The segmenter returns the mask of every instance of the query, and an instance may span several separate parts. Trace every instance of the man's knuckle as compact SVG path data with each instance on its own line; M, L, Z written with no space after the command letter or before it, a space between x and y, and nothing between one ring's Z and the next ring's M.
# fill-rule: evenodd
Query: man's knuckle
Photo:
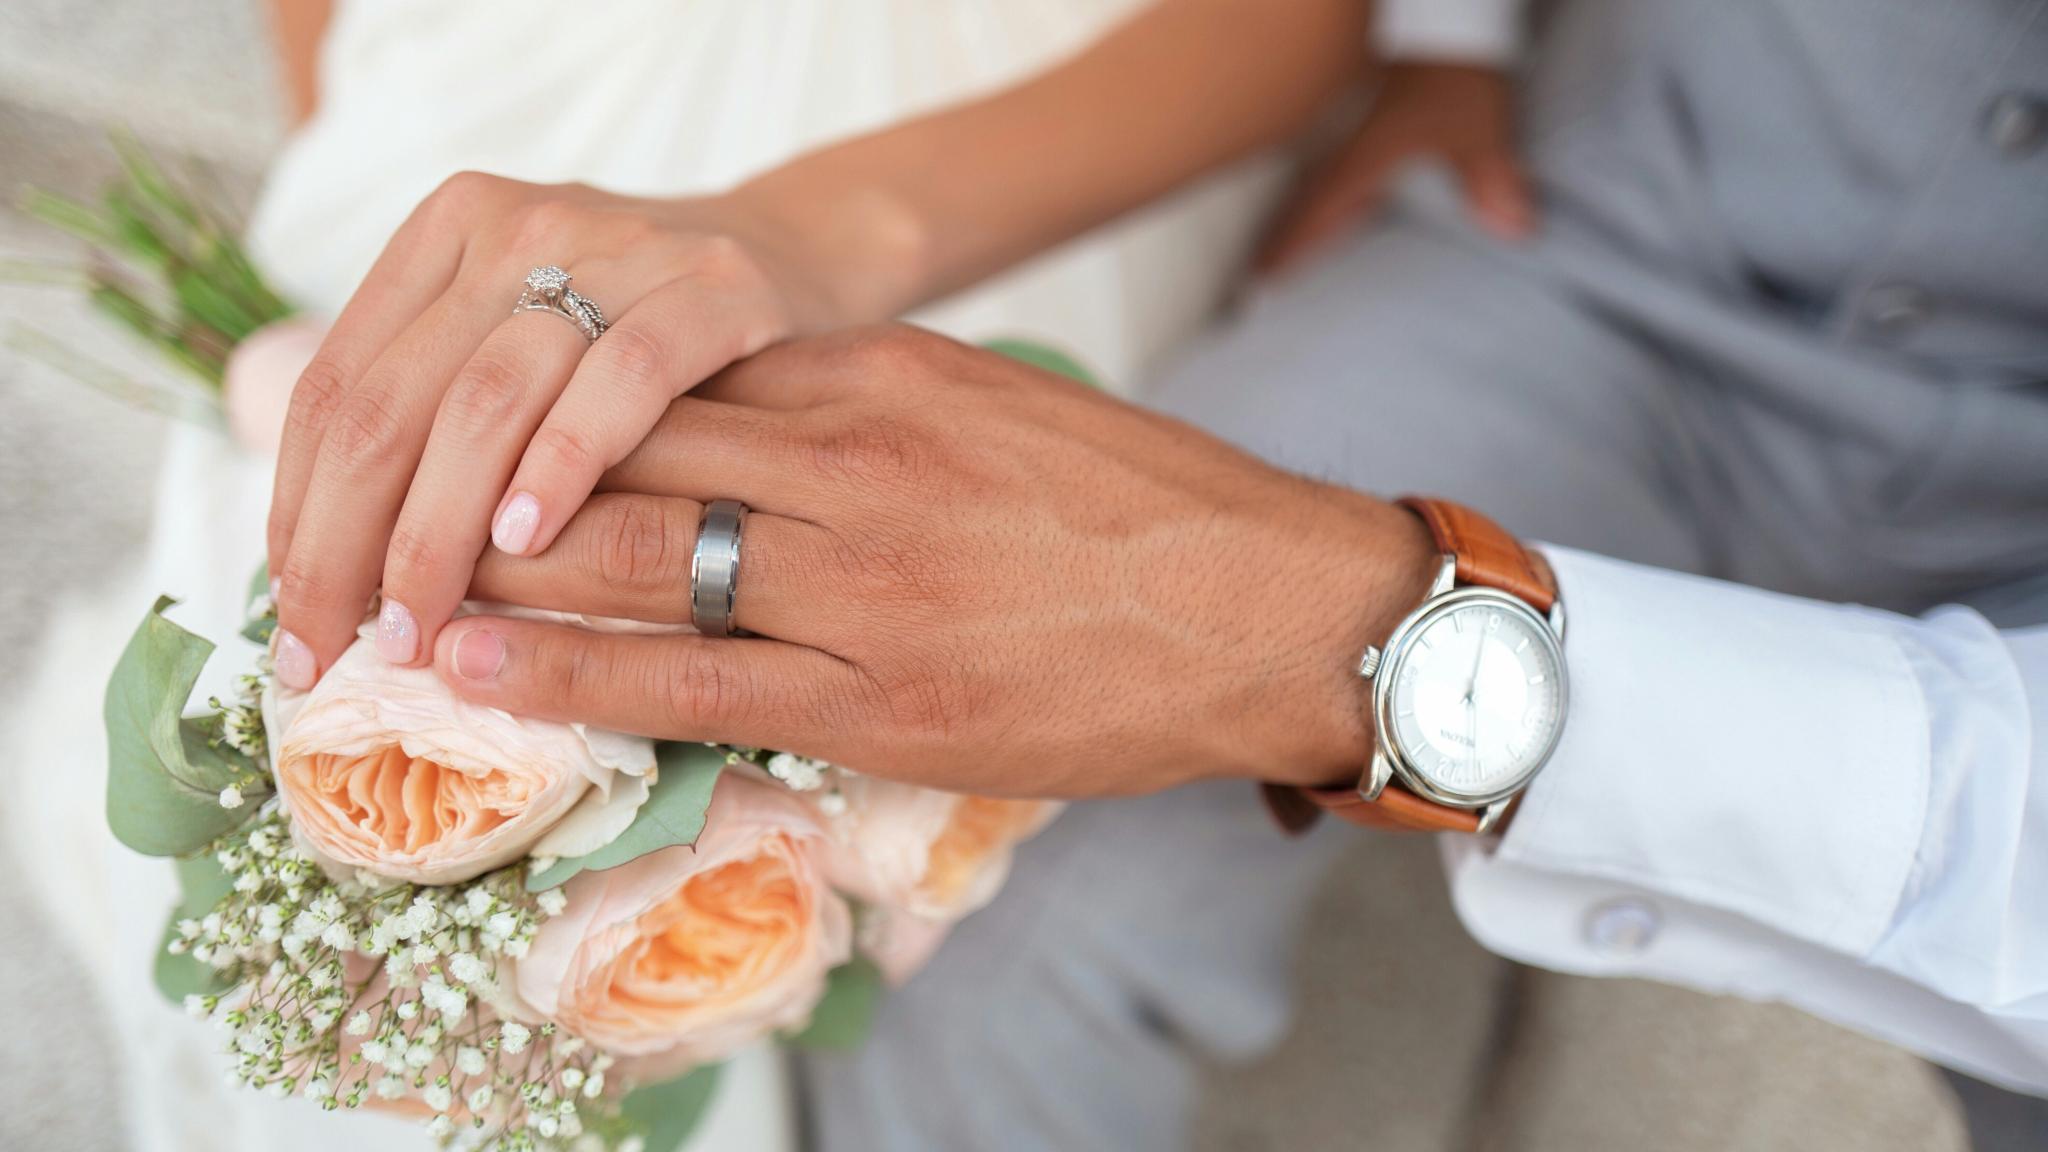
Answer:
M881 688L890 720L899 731L913 736L943 740L957 730L968 710L969 699L961 678L920 662L911 663L882 680Z
M940 611L960 607L966 596L959 565L944 549L916 532L883 530L866 533L847 546L848 565L857 576L861 601L897 616L905 609Z
M534 662L543 674L536 687L551 694L559 690L562 699L579 706L594 701L610 701L614 695L614 668L612 662L598 658L589 644L577 642L575 637L564 634L549 637L538 642L540 658Z
M730 725L740 713L747 695L741 672L705 643L684 643L673 647L669 660L660 665L656 678L669 707L670 719L675 730L684 733L715 733Z
M672 539L671 525L659 502L635 497L612 497L598 504L595 528L590 537L594 551L590 563L601 583L616 594L634 594L669 583L675 571L678 542Z
M812 437L809 442L810 462L824 475L855 484L886 485L916 485L929 477L939 448L934 438L923 428L895 412L883 411L846 419Z

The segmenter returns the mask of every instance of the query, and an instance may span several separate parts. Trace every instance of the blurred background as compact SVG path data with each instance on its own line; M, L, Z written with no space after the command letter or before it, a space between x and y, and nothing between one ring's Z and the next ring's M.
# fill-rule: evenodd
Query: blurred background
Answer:
M1434 848L1426 841L1364 838L1322 899L1301 975L1311 1008L1280 1052L1253 1067L1214 1070L1204 1105L1202 1152L1367 1148L1392 1152L1589 1152L1644 1149L1681 1152L1853 1149L1863 1152L1962 1152L1968 1143L1948 1081L1916 1058L1788 1010L1625 981L1593 982L1518 968L1482 952L1460 929L1444 896ZM166 159L197 164L232 206L247 207L282 136L281 97L263 11L255 3L188 0L6 0L0 7L0 186L39 185L87 197L117 170L106 130L125 125ZM0 697L12 710L29 690L33 656L64 608L131 575L145 547L164 423L12 351L0 355L0 617ZM0 883L0 1124L0 1149L108 1152L130 1146L111 1108L110 1054L122 1044L98 1010L70 942L36 892ZM0 332L23 322L126 372L164 372L66 290L0 286ZM10 258L74 258L73 243L12 210L0 211L0 254ZM15 875L22 844L0 844L0 875ZM9 764L10 773L64 773L65 763ZM75 733L81 755L95 755L98 732ZM24 794L0 787L1 806Z

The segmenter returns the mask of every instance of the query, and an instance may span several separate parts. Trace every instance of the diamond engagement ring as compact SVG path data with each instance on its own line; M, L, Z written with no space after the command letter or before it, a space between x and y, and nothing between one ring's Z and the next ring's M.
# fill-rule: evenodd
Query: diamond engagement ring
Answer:
M575 324L588 340L594 342L604 334L608 325L599 307L592 301L568 287L572 277L560 267L550 265L533 268L524 279L524 288L513 311L545 311L559 316Z

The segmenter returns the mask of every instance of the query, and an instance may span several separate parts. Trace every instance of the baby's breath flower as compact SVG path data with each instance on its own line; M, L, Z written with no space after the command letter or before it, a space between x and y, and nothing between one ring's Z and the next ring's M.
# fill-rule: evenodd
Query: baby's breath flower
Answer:
M238 809L244 805L244 797L240 787L231 784L221 789L218 795L218 804L225 809Z
M779 752L769 758L765 766L768 773L794 791L803 792L814 791L823 786L826 766L823 762L808 759L786 752Z
M466 1076L478 1076L484 1073L487 1064L483 1051L477 1047L465 1045L458 1048L455 1063L457 1070Z
M567 907L567 896L565 891L559 887L544 891L537 896L536 900L541 910L547 915L551 917L560 915Z
M520 1053L526 1048L531 1039L532 1033L528 1028L514 1021L507 1021L502 1024L500 1035L504 1052L512 1054Z

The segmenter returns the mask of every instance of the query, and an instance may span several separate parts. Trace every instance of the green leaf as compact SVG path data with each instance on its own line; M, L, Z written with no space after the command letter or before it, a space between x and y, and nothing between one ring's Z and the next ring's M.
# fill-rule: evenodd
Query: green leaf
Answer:
M272 605L271 611L264 616L251 619L241 628L240 636L259 645L268 645L277 623L275 605ZM254 604L261 598L269 597L269 575L267 561L258 566L251 578L245 604Z
M1046 345L1023 339L1006 338L988 341L982 346L988 350L1029 365L1067 377L1092 387L1101 387L1098 378L1072 356Z
M647 1152L674 1152L684 1144L703 1118L721 1076L723 1065L706 1065L678 1078L633 1090L621 1100L621 1114L644 1138Z
M791 1045L816 1049L843 1050L858 1047L865 1039L881 995L882 979L879 970L865 957L857 957L829 973L827 991L814 1010L809 1025L787 1040Z
M54 193L32 187L24 190L18 206L24 213L90 244L112 248L119 246L120 238L114 227L91 206Z
M239 342L260 326L261 321L243 309L242 305L198 271L190 268L178 268L171 273L170 282L178 301L190 315L209 327L223 334L231 342Z
M221 808L217 794L229 784L247 785L256 772L249 759L217 742L219 717L183 718L183 711L200 671L215 646L161 616L173 599L161 596L137 630L115 668L107 688L104 713L109 749L107 816L110 829L127 846L146 855L175 856L194 854L243 823L255 810L259 795L251 795L240 809Z
M176 924L183 919L203 918L232 891L232 880L209 853L176 860L175 864L182 896L168 918L154 967L155 983L160 992L174 1004L182 1004L184 996L194 994L216 994L227 990L229 983L219 970L190 956L170 953L167 946L176 935Z
M729 756L724 748L692 743L663 743L656 747L658 774L656 783L630 825L612 843L584 856L560 860L546 870L529 875L527 886L530 891L540 891L560 885L582 871L615 868L648 853L673 846L694 844L702 831L716 782Z
M120 130L108 133L129 183L150 203L179 223L189 228L199 227L203 222L190 200L177 189L146 149L130 131Z

